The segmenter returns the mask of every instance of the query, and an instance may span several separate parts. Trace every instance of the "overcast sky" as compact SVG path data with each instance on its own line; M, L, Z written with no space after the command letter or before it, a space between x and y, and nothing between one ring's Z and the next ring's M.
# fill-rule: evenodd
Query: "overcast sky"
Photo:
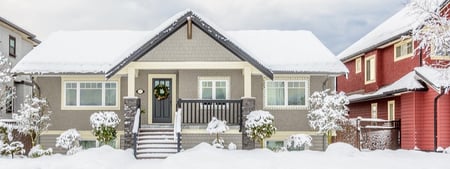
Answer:
M404 7L408 0L0 0L0 16L1 16L35 34L39 40L45 40L50 33L60 30L115 29L140 30L151 30L176 13L188 8L201 14L225 30L264 29L293 30L304 29L312 31L333 53L337 54L356 41L386 19Z

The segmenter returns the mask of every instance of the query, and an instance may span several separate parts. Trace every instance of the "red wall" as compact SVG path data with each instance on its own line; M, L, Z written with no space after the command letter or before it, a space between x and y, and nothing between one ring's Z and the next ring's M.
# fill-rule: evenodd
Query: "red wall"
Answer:
M349 114L350 118L362 117L365 118L371 118L371 104L373 103L377 103L377 118L386 120L388 119L387 108L388 101L395 100L395 119L397 120L401 118L401 101L400 97L392 97L394 98L389 98L358 103L354 103L349 106L350 111Z
M370 92L375 91L384 86L390 84L394 82L413 70L415 67L419 66L419 62L420 58L416 56L397 61L394 61L394 44L385 48L375 50L368 52L363 56L361 56L361 69L362 69L360 73L355 73L355 59L345 62L345 64L349 70L348 79L344 76L339 76L337 79L338 86L337 91L343 91L347 93L358 92ZM364 71L365 63L365 57L373 56L371 55L376 55L376 81L377 82L365 85L364 79L365 69Z

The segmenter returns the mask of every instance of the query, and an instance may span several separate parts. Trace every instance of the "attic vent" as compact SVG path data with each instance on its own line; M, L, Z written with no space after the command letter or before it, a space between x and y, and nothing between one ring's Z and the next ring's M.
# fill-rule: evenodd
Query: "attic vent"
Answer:
M192 39L192 22L191 17L187 17L187 39Z

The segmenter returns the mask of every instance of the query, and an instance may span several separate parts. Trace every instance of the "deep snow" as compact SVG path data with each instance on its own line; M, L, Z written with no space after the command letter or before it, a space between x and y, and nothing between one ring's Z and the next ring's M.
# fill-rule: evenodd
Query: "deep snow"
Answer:
M78 153L72 156L67 156L59 154L35 159L12 159L0 158L0 165L2 169L77 169L141 169L145 168L172 169L240 169L238 168L247 169L255 168L262 169L294 169L298 168L317 169L362 169L384 169L388 168L403 169L446 169L450 168L450 154L431 153L409 150L399 150L395 151L387 150L382 151L360 152L356 149L346 144L338 143L330 145L326 152L307 151L293 152L278 152L276 153L266 149L244 150L238 150L232 151L224 149L216 149L206 143L202 143L195 147L169 157L163 160L138 160L134 159L131 149L125 150L119 150L106 146L86 150Z

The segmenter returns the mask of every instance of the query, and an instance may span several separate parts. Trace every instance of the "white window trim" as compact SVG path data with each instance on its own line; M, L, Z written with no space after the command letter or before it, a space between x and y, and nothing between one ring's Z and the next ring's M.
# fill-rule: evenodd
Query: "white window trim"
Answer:
M371 118L373 119L377 119L378 117L378 108L377 103L372 103L370 109ZM375 106L375 111L374 109Z
M274 110L307 110L309 105L308 100L309 100L310 88L310 82L309 77L296 77L298 78L292 77L294 78L277 78L273 80L265 80L264 82L263 97L264 95L263 100L264 105L263 109ZM285 105L267 105L267 90L266 92L267 86L267 82L271 81L269 82L275 82L279 81L281 82L285 82L285 86L284 90L285 94ZM305 105L287 105L288 99L287 90L288 90L286 81L287 82L305 82Z
M205 81L213 81L213 90L212 92L213 100L215 100L215 81L225 81L226 83L226 95L225 99L230 99L231 95L230 97L230 77L226 76L216 76L212 77L204 76L200 76L202 77L198 77L198 95L198 99L202 99L202 82Z
M120 79L118 78L114 78L110 80L106 81L102 78L65 78L63 77L61 81L61 110L120 110L120 89L121 91L120 83ZM102 105L100 106L81 106L80 107L79 102L80 96L79 98L80 83L94 83L102 83ZM116 83L116 105L114 106L105 106L104 100L105 90L105 83L112 83L110 82ZM66 103L66 83L77 83L77 105L75 106L67 106Z
M377 75L376 68L377 64L376 63L376 58L375 56L377 55L373 55L366 57L364 63L364 70L365 70L364 74L364 78L365 84L368 84L376 82L376 73ZM369 68L372 68L371 73L372 71L374 75L373 79L368 80L367 77L367 62L368 60L372 60L373 58L374 65L371 67Z
M360 57L356 59L355 60L355 73L360 73L361 71L362 66L361 65L361 57Z
M450 56L433 55L434 53L435 48L434 45L431 49L430 55L430 59L433 60L439 60L446 61L450 61Z
M412 43L412 53L406 54L407 55L402 55L399 57L396 56L397 52L397 47L400 46L406 45L411 42L413 41L410 39L408 40L404 40L399 42L394 45L394 62L402 60L406 58L412 57L414 53L414 43Z
M387 107L388 111L387 109L388 115L388 120L395 120L395 100L390 100L392 101L388 101L388 105ZM393 112L390 112L390 106L391 104L393 108L392 111ZM392 115L393 119L389 118L391 117L391 113Z

